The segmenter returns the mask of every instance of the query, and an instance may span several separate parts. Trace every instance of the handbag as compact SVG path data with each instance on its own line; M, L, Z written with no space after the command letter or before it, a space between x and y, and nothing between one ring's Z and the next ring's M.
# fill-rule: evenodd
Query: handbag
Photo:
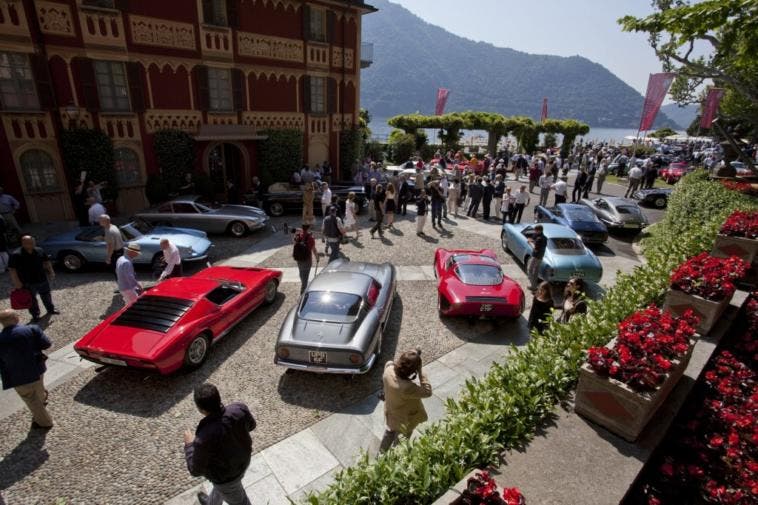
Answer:
M31 291L28 290L28 289L22 288L11 290L10 296L11 308L15 310L22 310L31 308L33 299Z

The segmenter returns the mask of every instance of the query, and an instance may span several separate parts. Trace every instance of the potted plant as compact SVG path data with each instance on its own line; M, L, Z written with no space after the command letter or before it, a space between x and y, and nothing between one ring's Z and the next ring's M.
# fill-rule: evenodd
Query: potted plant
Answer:
M745 211L734 211L727 219L722 226L717 236L711 255L718 257L727 257L736 256L752 264L755 263L758 256L758 211L747 212Z
M678 317L653 305L629 316L618 325L616 337L607 346L590 348L587 352L587 361L580 370L575 403L575 411L629 441L635 440L681 377L690 359L698 317L689 309Z
M735 256L727 258L716 258L705 252L686 260L671 275L670 289L667 293L664 308L670 311L675 315L680 315L686 310L691 309L699 316L700 322L697 329L700 334L707 334L711 330L730 302L735 290L734 281L744 277L749 267L747 262Z
M502 495L497 489L497 484L487 471L481 471L469 478L466 487L460 497L455 500L451 505L525 505L525 499L518 488L502 488Z

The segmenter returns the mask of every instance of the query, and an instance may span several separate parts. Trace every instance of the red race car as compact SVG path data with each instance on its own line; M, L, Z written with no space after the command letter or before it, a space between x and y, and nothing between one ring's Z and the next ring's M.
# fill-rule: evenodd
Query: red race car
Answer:
M683 162L672 162L668 167L664 168L659 172L659 176L669 184L674 184L685 175L692 171L692 169L687 163Z
M435 251L434 273L438 281L438 309L440 316L466 316L518 318L524 310L525 302L524 292L518 283L504 274L493 250L448 250L440 248Z
M79 340L73 347L81 357L100 364L127 366L158 371L162 374L169 374L185 366L189 368L199 367L207 357L211 346L260 305L274 302L282 273L276 270L219 266L207 268L190 277L170 278L147 290L134 302L110 316Z

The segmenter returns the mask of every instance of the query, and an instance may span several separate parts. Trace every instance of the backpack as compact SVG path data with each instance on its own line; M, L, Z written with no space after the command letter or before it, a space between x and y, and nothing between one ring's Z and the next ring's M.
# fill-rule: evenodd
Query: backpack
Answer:
M295 241L293 248L293 259L299 262L307 261L310 257L310 251L307 242L307 236L301 233L296 236Z

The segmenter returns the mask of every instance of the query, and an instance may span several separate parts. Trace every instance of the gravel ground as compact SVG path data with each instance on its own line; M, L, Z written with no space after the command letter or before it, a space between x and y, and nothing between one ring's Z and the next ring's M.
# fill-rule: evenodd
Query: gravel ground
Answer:
M428 220L425 229L426 237L417 237L415 217L409 214L397 220L393 229L385 230L384 239L380 240L378 235L372 240L369 230L372 224L366 216L360 216L361 235L358 241L352 240L347 244L343 244L341 248L342 253L353 261L388 261L396 265L432 265L435 251L438 247L462 249L479 249L488 248L496 252L502 263L513 263L513 259L507 254L503 252L500 243L500 227L493 219L491 239L462 229L469 218L453 218L449 221L443 221L444 232L435 231ZM283 248L260 265L268 267L294 266L290 248ZM318 250L323 251L324 245L317 241ZM320 235L320 220L316 224ZM355 236L351 231L350 236Z
M205 365L197 371L165 377L128 369L108 368L100 372L90 369L51 392L49 407L57 426L46 435L28 435L28 412L22 411L0 422L0 431L4 433L0 445L0 489L5 489L6 503L43 504L54 503L57 498L66 498L71 504L101 504L160 503L197 483L186 473L181 450L181 434L184 429L194 427L200 418L192 403L191 392L196 385L208 381L218 384L226 401L240 400L247 403L260 423L254 435L255 451L260 450L318 421L330 413L362 399L380 388L382 366L377 366L368 374L349 380L336 376L299 373L285 374L283 369L273 365L273 349L278 329L287 311L296 302L298 285L291 283L281 285L281 294L272 306L259 309L215 347ZM380 363L390 360L397 350L420 346L430 362L473 338L508 338L508 325L496 326L484 321L470 327L466 321L440 321L436 315L433 282L400 282Z

